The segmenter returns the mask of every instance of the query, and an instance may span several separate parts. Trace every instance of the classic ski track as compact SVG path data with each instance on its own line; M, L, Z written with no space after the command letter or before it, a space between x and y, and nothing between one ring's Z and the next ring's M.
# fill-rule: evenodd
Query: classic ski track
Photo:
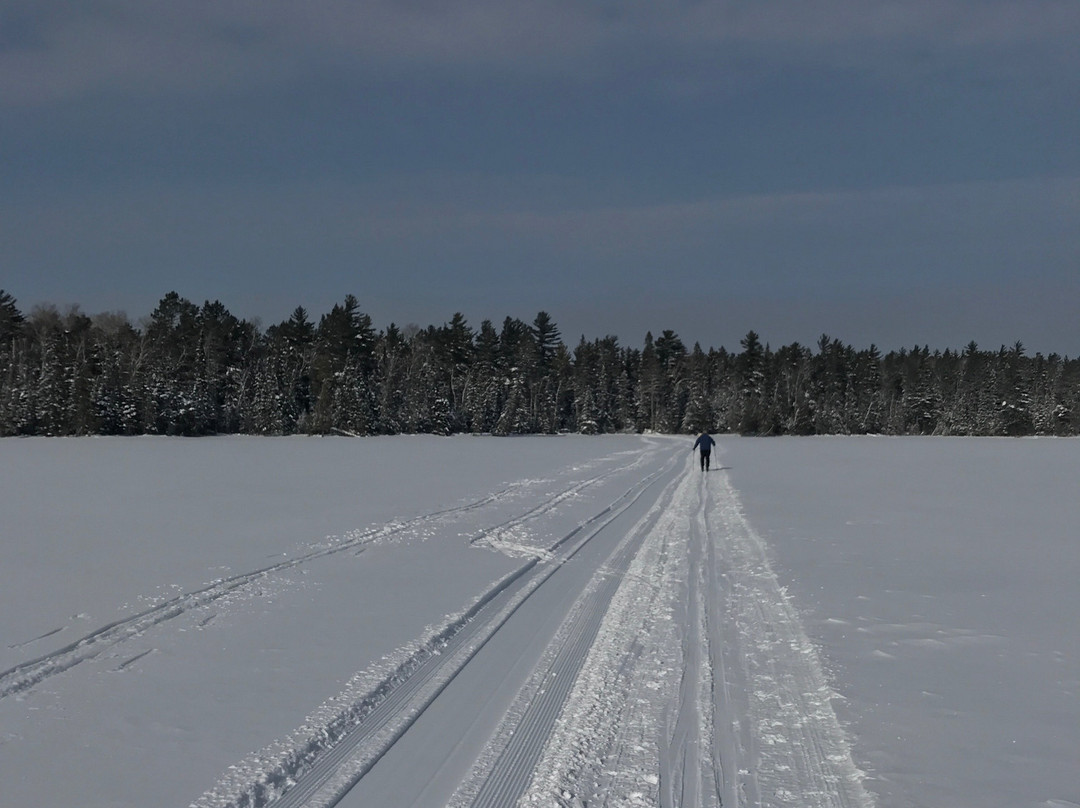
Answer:
M764 541L752 531L726 473L680 485L640 547L629 571L653 570L650 580L627 574L612 599L596 637L555 722L523 796L507 788L496 801L470 803L468 792L452 803L453 808L494 804L544 806L658 805L673 808L870 808L874 805L831 704L832 697L816 650L805 634L798 614L772 569Z
M480 509L505 498L521 486L512 484L472 502L424 514L403 522L392 522L351 533L348 538L330 547L321 547L261 568L215 581L197 590L179 595L145 610L109 623L55 651L0 672L0 699L26 691L54 676L99 656L106 651L159 625L197 608L204 607L241 588L273 575L309 562L349 550L414 529L420 525ZM615 474L634 468L644 461L638 454L633 461L574 484L524 513L486 530L472 540L474 544L492 531L500 531L538 517L569 498Z
M704 493L700 491L693 516L689 521L690 533L686 601L681 605L685 612L681 615L684 631L682 643L682 674L679 685L678 699L674 707L675 718L666 751L661 750L661 759L668 763L660 766L659 795L661 808L699 808L703 805L701 752L702 734L708 742L708 734L703 731L701 709L702 665L701 648L706 642L706 630L702 625L701 582L704 535L703 529Z
M310 737L304 748L287 750L282 756L261 755L256 781L245 786L240 793L223 793L221 788L212 789L192 805L199 808L259 808L273 804L274 808L333 806L374 765L516 610L554 571L640 498L663 475L671 470L674 460L667 461L662 468L644 478L551 546L550 552L560 552L554 563L547 564L534 557L482 595L473 607L441 630L434 640L423 645L374 690L336 710L334 717L313 730L304 730ZM564 500L568 494L565 490L516 518L529 519ZM570 487L571 492L644 462L640 456L634 462ZM597 522L601 523L582 537L581 533Z
M514 711L521 717L502 729L501 750L469 803L474 808L494 808L515 804L530 782L535 764L542 753L599 630L612 596L655 520L655 515L640 522L615 549L574 604L533 675L533 687L527 687L526 705ZM674 485L669 485L659 499L670 501Z
M711 750L711 764L715 790L719 806L738 806L739 783L738 779L743 755L736 730L737 725L727 671L728 667L723 641L725 624L730 621L725 612L725 582L717 554L717 544L721 539L713 529L709 515L709 489L704 478L702 484L702 506L700 517L706 556L705 584L706 590L704 618L710 672L708 697L711 701L711 736L714 740Z
M626 579L650 587L651 583L630 571L643 542L669 507L680 482L676 479L665 487L649 510L625 536L577 599L546 649L529 680L522 688L502 723L475 764L471 773L458 788L448 804L454 808L473 808L477 805L516 805L534 777L535 764L551 741L553 730L567 709L567 700L571 690L578 687L579 676L611 604L610 598ZM618 661L615 679L631 675L637 657L645 649L635 642L629 652ZM552 805L548 794L541 804Z
M678 699L674 706L675 720L667 750L662 750L659 783L660 808L717 808L721 803L724 786L724 770L716 750L715 712L712 708L717 696L715 684L715 643L711 642L710 627L716 592L711 584L713 556L707 551L713 546L706 517L708 490L703 477L698 489L698 499L689 523L689 546L687 576L687 595L684 607L683 672L679 682Z
M586 489L602 482L610 477L637 467L644 464L647 459L639 454L629 465L617 467L597 476L575 483L565 490L543 501L524 513L482 530L468 541L471 546L482 546L486 544L497 550L496 542L499 535L510 531L555 509L564 502L577 496ZM543 549L538 547L537 552Z
M514 803L531 806L657 805L657 779L653 777L650 800L637 787L642 784L635 772L657 770L663 710L678 699L678 682L671 665L679 665L681 640L676 630L677 612L672 601L685 586L692 480L685 472L674 480L630 534L640 537L616 588L601 611L599 628L590 647L584 650L573 685L546 737L538 760L528 773L529 783ZM464 792L452 805L456 808L471 805Z

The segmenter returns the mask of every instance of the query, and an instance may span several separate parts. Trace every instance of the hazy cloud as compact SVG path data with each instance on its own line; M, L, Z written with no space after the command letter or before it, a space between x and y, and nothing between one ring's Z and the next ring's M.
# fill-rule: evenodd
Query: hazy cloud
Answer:
M871 334L893 300L948 299L957 307L899 304L891 314L896 335L933 310L946 334L951 313L963 340L988 340L965 326L1006 323L1008 303L1042 329L1080 290L1080 164L1075 146L1080 119L1080 4L1075 0L730 0L657 4L623 0L467 0L454 4L414 0L225 0L0 0L0 235L10 290L21 300L147 311L167 289L224 300L245 314L283 317L299 302L319 311L352 290L382 319L435 320L460 308L490 316L576 310L600 332L640 334L638 323L695 328L690 337L714 344L712 297L726 301L725 320L764 331L770 322L811 324L831 313ZM1079 345L1074 316L1062 314L1057 333ZM707 302L688 307L704 288Z
M378 186L367 188L324 183L296 186L173 186L167 189L133 188L101 199L88 195L41 196L7 212L0 229L8 260L55 279L56 295L95 294L94 269L107 269L121 288L148 277L150 294L158 294L170 277L211 278L236 266L241 287L262 274L336 291L352 288L350 278L362 278L370 288L394 285L421 288L447 272L465 271L478 289L500 277L533 275L568 302L585 289L599 292L617 286L678 297L705 281L736 295L760 294L772 289L794 294L911 292L949 286L1022 282L1075 283L1080 253L1080 180L1032 180L849 192L757 195L703 199L696 202L555 209L529 204L523 193L507 196L498 182L480 177L448 182L428 200L388 195ZM90 270L72 287L73 268ZM663 292L655 290L658 273L663 277Z
M863 0L682 2L667 4L517 0L472 0L453 4L399 0L324 0L315 4L267 0L256 3L155 0L87 0L61 3L9 0L0 4L0 98L8 103L40 103L91 92L184 92L286 82L313 70L347 69L372 80L414 71L482 72L577 81L633 76L638 66L648 66L650 74L668 71L670 84L708 85L793 63L866 70L897 78L896 69L932 72L963 60L993 75L1017 69L1009 54L1024 51L1023 70L1052 73L1078 67L1075 43L1080 40L1080 10L1074 0L910 0L867 3Z

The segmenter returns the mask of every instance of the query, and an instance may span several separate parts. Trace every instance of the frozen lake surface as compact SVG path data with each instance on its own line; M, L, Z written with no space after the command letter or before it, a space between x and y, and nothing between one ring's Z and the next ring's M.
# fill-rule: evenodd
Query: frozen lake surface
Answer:
M87 806L398 805L910 806L1068 808L1080 805L1080 502L1075 494L1080 441L886 438L720 439L710 474L698 472L687 439L657 435L550 438L105 438L0 440L0 807L76 804Z

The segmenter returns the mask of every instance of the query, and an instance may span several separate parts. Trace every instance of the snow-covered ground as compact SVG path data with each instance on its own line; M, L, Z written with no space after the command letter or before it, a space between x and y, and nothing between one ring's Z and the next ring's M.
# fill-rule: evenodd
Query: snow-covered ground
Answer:
M826 659L831 681L842 696L836 710L850 726L857 764L871 775L867 783L881 806L981 806L985 808L1055 808L1080 802L1080 441L1057 439L820 438L766 440L724 439L719 459L738 490L749 521L769 545L776 572L802 614L804 626Z
M0 442L0 806L446 805L907 806L1070 808L1080 803L1080 526L1076 481L1080 442L910 439L722 439L710 475L697 472L683 437L552 438L13 439Z

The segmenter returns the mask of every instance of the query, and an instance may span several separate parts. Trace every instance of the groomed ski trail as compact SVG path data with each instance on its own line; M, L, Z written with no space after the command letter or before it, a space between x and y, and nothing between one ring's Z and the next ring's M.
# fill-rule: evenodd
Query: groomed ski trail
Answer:
M674 469L670 460L548 547L533 547L524 565L479 596L469 608L387 660L393 669L389 675L370 670L357 674L340 694L328 700L296 731L232 767L219 783L192 804L192 808L288 808L333 806L380 759L515 611L558 568ZM487 533L501 534L535 518L603 479L643 464L640 454L630 463L573 485L527 509L524 513L499 523L469 541L474 546L500 550L499 543L484 541ZM670 447L652 447L667 454Z
M873 808L831 703L833 697L816 651L770 565L766 546L748 523L726 473L701 474L688 462L686 474L641 523L647 534L618 587L523 793L501 793L506 806L617 806L798 808ZM475 799L484 787L466 783L459 792L453 808L487 804ZM526 716L537 693L544 693L540 670L531 690L524 691L514 715ZM492 745L508 748L525 720L513 717ZM483 780L499 767L480 763L473 780Z
M601 626L611 601L650 530L669 504L677 482L667 486L646 514L622 539L576 601L504 720L502 726L451 801L453 808L495 808L516 803L531 779L532 772L553 730L554 725Z
M479 596L471 606L387 660L394 669L362 672L290 735L236 765L192 808L326 808L340 802L417 721L481 650L553 573L649 492L656 499L636 524L624 522L605 560L587 580L518 695L449 802L450 808L491 808L495 806L656 806L660 808L874 808L831 703L833 697L817 653L769 562L767 547L745 519L737 494L724 472L699 473L690 459L665 488L656 485L674 470L670 464L646 477L549 547L518 546L504 538L594 481L578 481L497 523L469 543L524 557L524 565Z

